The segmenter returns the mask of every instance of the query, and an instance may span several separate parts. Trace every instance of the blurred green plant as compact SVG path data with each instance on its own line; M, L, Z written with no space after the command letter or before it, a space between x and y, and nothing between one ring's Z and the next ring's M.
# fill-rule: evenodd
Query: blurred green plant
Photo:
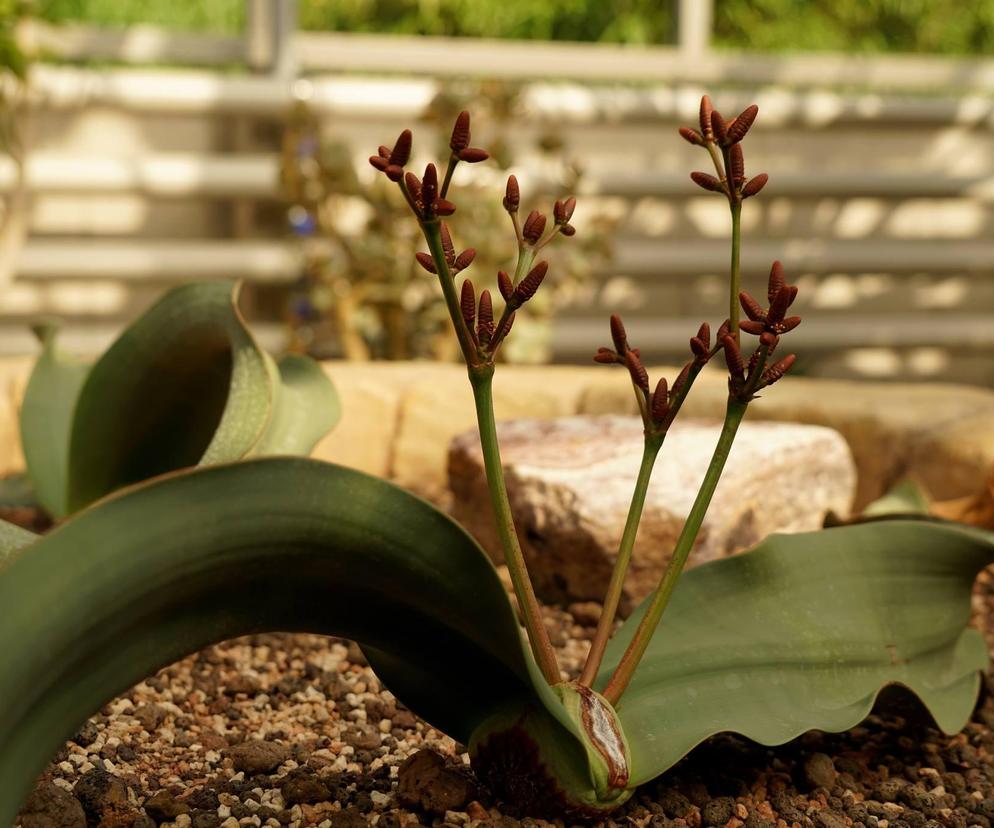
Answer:
M745 49L779 51L830 50L852 52L928 52L954 54L990 54L994 47L994 4L991 0L963 3L952 0L717 0L715 11L715 41L717 45Z
M283 142L283 186L291 231L303 240L308 270L290 300L288 316L294 335L294 349L317 357L342 356L353 360L428 358L451 360L457 355L443 299L414 257L418 239L416 229L403 219L409 210L394 188L356 169L352 151L344 142L324 139L319 119L305 103L299 102L291 113ZM614 222L603 216L587 222L571 249L558 251L555 262L562 277L535 300L533 314L519 322L517 337L502 357L512 362L542 362L550 356L551 317L610 251L609 238ZM451 123L468 99L473 99L498 170L508 170L513 160L511 133L519 105L519 87L510 84L485 82L441 91L428 108L423 121L435 127ZM504 183L499 175L483 175L465 187L473 194L470 206L454 221L467 245L476 251L477 270L490 275L483 285L496 288L495 276L513 250L491 229L504 218L499 196ZM581 182L582 168L565 155L564 142L556 130L545 130L534 141L547 190L575 192ZM445 146L444 129L437 130L440 146Z
M765 51L800 50L828 50L870 52L927 52L949 54L989 54L994 47L994 0L982 0L968 4L947 0L715 0L715 44L722 47ZM673 43L675 35L671 6L652 0L552 0L541 3L525 0L300 0L299 18L302 29L336 31L647 44ZM239 32L244 24L244 0L213 0L209 3L172 3L160 0L40 0L38 13L53 22L82 21L113 27L144 23L179 29ZM0 13L17 4L17 0L4 0Z
M658 0L557 0L539 3L526 0L336 0L306 0L301 7L300 23L303 28L363 32L383 32L451 36L492 37L523 39L641 43L665 43L673 39L673 16L661 10Z
M212 0L204 2L167 2L163 0L38 0L39 15L53 22L86 22L104 26L124 26L142 23L187 30L209 30L236 33L244 26L245 14L245 0Z

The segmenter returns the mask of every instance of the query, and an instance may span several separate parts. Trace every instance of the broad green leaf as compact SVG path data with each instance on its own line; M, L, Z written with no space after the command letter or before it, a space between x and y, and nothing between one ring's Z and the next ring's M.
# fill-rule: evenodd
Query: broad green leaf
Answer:
M336 425L341 416L341 405L335 390L319 364L309 358L293 354L283 357L277 364L279 382L275 384L276 398L271 418L263 436L250 452L252 456L288 454L308 454L322 437Z
M255 342L237 307L238 287L230 283L196 283L172 290L125 331L91 369L78 394L72 416L64 503L52 498L45 504L57 517L76 510L121 487L184 467L221 463L268 453L307 453L338 418L339 408L334 388L317 365L304 357L287 357L277 365ZM53 457L61 457L64 445L53 448Z
M65 354L56 344L57 326L46 325L35 328L42 345L42 352L34 367L26 389L19 417L22 445L30 480L39 503L52 515L61 515L66 512L69 443L74 409L81 388L89 370L88 366Z
M386 686L425 719L471 747L475 763L486 773L486 752L506 734L504 759L524 773L524 787L534 793L540 775L553 773L575 807L604 810L623 802L633 787L665 771L705 737L733 730L764 744L779 744L809 729L842 730L865 718L882 686L900 682L918 694L948 733L961 728L972 708L988 653L978 632L966 628L974 574L994 559L994 540L989 533L911 520L880 521L802 535L774 536L749 553L704 565L686 574L616 715L627 737L631 774L625 789L608 788L573 688L547 688L528 652L500 581L478 545L446 515L386 482L343 468L304 459L271 458L177 472L124 490L79 513L11 559L0 576L0 650L5 658L0 684L0 820L11 820L33 779L61 742L95 709L156 669L216 641L247 633L280 630L335 634L358 640ZM611 644L601 682L626 645L638 611ZM537 755L540 766L518 759Z
M840 731L855 725L868 714L880 689L890 683L904 684L920 697L942 729L950 734L965 725L977 698L980 672L988 663L987 647L978 631L968 628L971 589L977 572L994 560L994 535L945 524L893 519L801 534L771 536L750 552L697 567L683 575L638 671L617 707L631 747L634 784L642 783L665 771L705 738L722 731L734 731L767 746L783 743L808 730ZM642 607L628 619L610 645L599 681L603 682L618 661L642 613Z
M467 741L480 720L510 701L533 698L520 632L499 578L480 547L446 515L393 485L351 470L305 459L270 458L180 472L122 491L75 515L35 543L0 574L0 746L0 824L10 824L33 779L65 739L102 704L156 670L211 643L256 631L305 631L346 636L364 644L387 687L401 687L404 702L455 738Z

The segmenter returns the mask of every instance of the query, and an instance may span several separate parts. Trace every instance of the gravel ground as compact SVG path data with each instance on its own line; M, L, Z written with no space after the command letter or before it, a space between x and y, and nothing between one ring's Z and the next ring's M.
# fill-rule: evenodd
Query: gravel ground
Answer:
M241 639L203 650L147 679L91 718L48 767L20 820L21 828L155 828L237 828L243 826L346 828L350 826L540 826L564 823L507 817L475 782L462 747L418 720L381 687L357 648L348 642L304 635L265 635ZM948 738L935 729L917 703L897 696L859 727L842 734L813 734L771 750L730 735L713 738L657 782L645 786L604 825L662 828L941 828L991 828L994 810L994 701L989 682L973 719L962 733ZM579 669L599 607L587 604L548 612L547 620L566 669ZM974 594L975 619L994 649L994 577L983 575Z

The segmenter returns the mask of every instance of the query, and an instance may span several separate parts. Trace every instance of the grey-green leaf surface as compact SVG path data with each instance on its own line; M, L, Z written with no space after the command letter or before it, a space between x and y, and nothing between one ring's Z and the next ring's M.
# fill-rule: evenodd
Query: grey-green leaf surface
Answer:
M89 366L63 352L57 345L57 327L52 324L37 327L36 332L42 344L42 351L35 365L26 388L19 419L22 444L29 478L38 501L52 515L63 515L67 508L68 454L73 415L80 390L89 370Z
M994 560L994 535L945 524L893 519L801 534L771 536L750 552L700 566L683 575L640 666L617 708L630 744L635 785L663 773L705 738L722 731L734 731L762 744L781 744L808 730L840 731L855 725L868 714L881 687L894 683L905 685L921 698L943 731L954 733L965 724L974 706L988 653L980 633L966 627L970 614L970 595L976 573ZM628 619L610 645L599 680L602 684L620 657L645 607Z
M346 636L390 657L378 666L386 686L403 686L404 701L442 730L465 742L481 719L509 700L534 698L519 629L499 578L480 547L451 519L419 499L383 481L343 468L306 459L266 458L175 473L129 488L85 509L36 542L0 573L0 654L0 780L0 824L10 824L37 773L89 714L136 682L177 659L216 641L260 631L305 631Z
M274 385L275 399L271 416L263 435L250 452L251 456L290 454L308 454L320 439L336 425L341 416L341 405L334 387L319 364L307 357L291 354L280 359L276 366L280 380Z
M74 374L49 342L32 376L22 417L25 454L42 503L56 518L66 515L121 487L180 468L228 462L248 456L275 453L307 453L339 417L339 404L333 387L318 365L303 357L287 357L277 365L256 343L237 306L238 286L227 281L185 285L169 292L126 330L88 372L76 366Z

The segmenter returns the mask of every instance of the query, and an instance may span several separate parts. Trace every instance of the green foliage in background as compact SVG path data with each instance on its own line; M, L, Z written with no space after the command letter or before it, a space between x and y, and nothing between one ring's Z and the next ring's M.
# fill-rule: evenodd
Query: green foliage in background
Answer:
M304 28L349 31L411 33L434 35L638 43L664 43L672 40L672 18L665 4L655 0L550 0L541 3L530 0L304 0L301 5L301 24Z
M927 52L957 54L989 54L994 47L994 0L966 3L956 0L717 0L715 20L715 45L764 51L800 50L824 50L858 52Z
M245 17L245 0L210 0L203 2L196 0L36 0L35 6L40 17L55 22L86 22L101 26L118 27L140 23L182 30L200 30L235 33L243 28Z
M957 54L989 54L994 47L994 0L964 3L959 0L715 0L715 44L724 47L765 51L806 50L925 52ZM301 26L305 29L414 34L633 43L670 43L675 36L671 2L660 0L380 0L299 0ZM122 26L140 22L180 29L237 32L244 24L244 0L212 0L206 3L187 0L38 0L35 7L42 16L55 21L85 21L100 25ZM5 13L14 0L0 0L0 19Z

